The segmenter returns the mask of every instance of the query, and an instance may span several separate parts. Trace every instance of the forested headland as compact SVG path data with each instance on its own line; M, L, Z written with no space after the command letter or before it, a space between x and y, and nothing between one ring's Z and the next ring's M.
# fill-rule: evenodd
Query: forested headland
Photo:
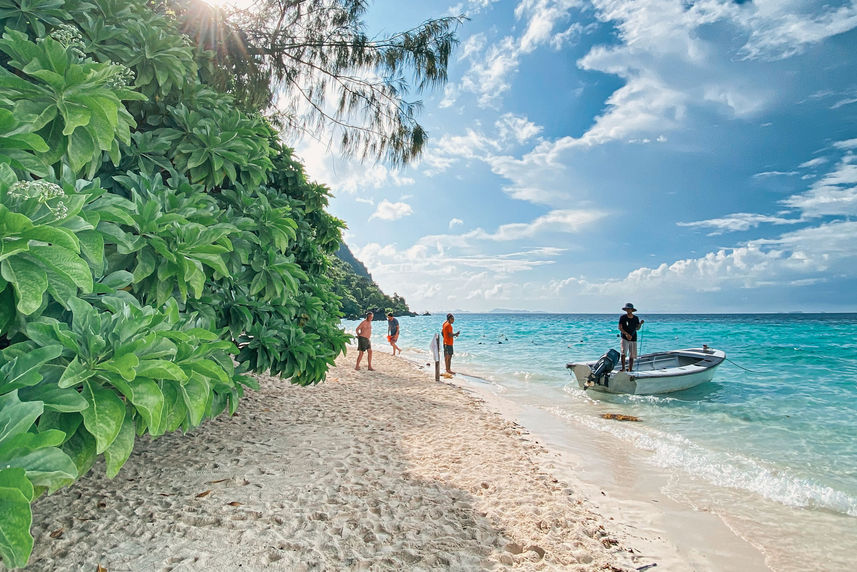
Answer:
M225 12L199 0L0 0L0 447L0 557L9 569L26 565L33 546L31 502L73 482L103 456L108 476L115 476L130 455L137 437L190 429L222 413L234 414L245 391L259 386L251 374L267 372L301 385L320 383L349 338L339 327L343 305L335 291L336 253L344 223L326 212L331 190L310 180L286 143L303 132L326 134L334 151L397 165L418 157L427 136L413 116L419 104L407 99L409 81L416 91L443 83L458 18L440 18L391 36L368 38L361 19L367 4L361 0L259 0L251 10Z
M367 311L375 311L375 318L379 320L383 319L387 312L391 312L396 316L413 316L418 315L410 310L404 298L395 293L391 296L385 294L375 282L365 266L355 257L346 244L342 243L336 253L331 266L331 275L334 285L334 291L341 300L343 316L347 319L356 319L364 317Z

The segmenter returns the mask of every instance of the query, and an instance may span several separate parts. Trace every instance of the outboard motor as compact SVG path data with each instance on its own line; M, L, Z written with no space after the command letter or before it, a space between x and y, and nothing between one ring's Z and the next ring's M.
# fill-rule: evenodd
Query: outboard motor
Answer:
M607 379L605 378L602 383L601 378L605 376L614 369L620 358L619 353L614 349L609 349L598 361L592 369L587 379L587 385L591 385L598 384L607 386Z

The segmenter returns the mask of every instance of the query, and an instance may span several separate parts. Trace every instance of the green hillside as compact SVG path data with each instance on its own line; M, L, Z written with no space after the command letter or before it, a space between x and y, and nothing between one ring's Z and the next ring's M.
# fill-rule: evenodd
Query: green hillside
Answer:
M367 311L373 311L380 320L386 312L391 311L397 316L416 316L410 310L404 298L395 293L391 296L384 294L372 278L365 266L357 259L346 245L342 243L331 263L331 277L334 284L334 291L341 299L342 311L346 319L357 319L363 317Z

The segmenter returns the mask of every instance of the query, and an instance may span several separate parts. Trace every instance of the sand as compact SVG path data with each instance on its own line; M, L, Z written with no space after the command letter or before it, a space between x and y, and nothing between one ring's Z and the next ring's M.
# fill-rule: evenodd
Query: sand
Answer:
M102 462L77 483L34 503L34 549L29 568L35 570L194 570L426 570L433 569L612 570L689 569L666 539L629 534L623 523L600 514L581 487L552 475L545 461L547 450L521 427L498 414L464 388L434 381L429 373L402 359L375 352L372 371L353 371L354 350L339 360L324 384L303 388L261 375L261 391L248 393L235 416L221 416L188 433L139 439L133 454L116 478L107 480Z

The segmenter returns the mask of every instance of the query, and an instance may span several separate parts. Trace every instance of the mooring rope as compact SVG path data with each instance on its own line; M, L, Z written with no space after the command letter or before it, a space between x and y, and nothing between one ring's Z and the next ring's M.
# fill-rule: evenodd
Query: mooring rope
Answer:
M762 372L749 369L742 366L734 362L733 360L726 358L725 361L726 361L745 371L752 373L762 373Z

